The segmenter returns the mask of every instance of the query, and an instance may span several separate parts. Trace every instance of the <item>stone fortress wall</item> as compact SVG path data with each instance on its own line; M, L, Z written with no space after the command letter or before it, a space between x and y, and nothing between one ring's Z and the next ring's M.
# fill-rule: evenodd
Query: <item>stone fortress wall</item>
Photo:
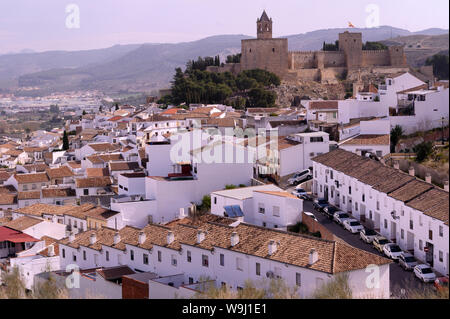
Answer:
M210 72L231 72L235 75L244 70L261 69L275 73L284 80L293 81L300 80L304 81L337 82L336 78L340 78L351 75L364 69L363 72L371 72L374 67L379 74L385 68L387 73L394 68L398 70L408 70L403 46L391 46L386 50L362 50L362 33L351 33L347 31L339 34L339 51L288 51L288 39L282 38L272 38L272 29L273 23L264 10L261 18L257 20L257 39L242 40L241 47L241 62L237 64L226 64L222 67L207 67Z

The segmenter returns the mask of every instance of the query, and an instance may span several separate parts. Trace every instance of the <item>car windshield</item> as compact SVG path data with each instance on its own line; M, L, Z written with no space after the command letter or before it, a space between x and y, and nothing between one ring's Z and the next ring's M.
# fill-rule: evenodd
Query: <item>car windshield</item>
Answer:
M337 208L333 207L334 206L329 206L327 209L329 213L333 213L337 211Z
M401 252L401 251L400 247L396 245L392 245L390 248L391 252Z
M327 201L324 199L319 199L318 202L320 204L327 204Z
M386 239L380 239L379 242L381 244L387 244L389 241Z
M339 214L339 218L347 218L351 217L347 214L343 213L344 214Z
M306 191L304 189L300 188L296 190L298 191L297 192L301 193L305 193Z
M407 257L404 258L405 262L409 262L410 263L415 262L415 258L411 256Z
M350 222L350 226L357 226L361 225L359 222L355 221L354 222Z
M372 236L376 235L376 232L373 230L365 230L365 234L368 236Z
M432 272L431 268L422 268L422 273L424 274L428 274L432 273Z

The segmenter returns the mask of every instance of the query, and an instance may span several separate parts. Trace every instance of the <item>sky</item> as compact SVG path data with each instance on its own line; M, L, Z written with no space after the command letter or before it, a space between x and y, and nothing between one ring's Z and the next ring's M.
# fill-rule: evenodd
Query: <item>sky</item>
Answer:
M60 50L83 50L109 47L116 44L161 43L173 43L197 40L209 36L227 34L242 34L254 36L256 32L256 20L265 9L274 22L274 36L283 36L330 28L347 27L349 22L358 27L373 27L377 25L388 25L413 31L417 31L429 28L449 29L449 0L443 0L317 0L313 1L301 0L228 0L224 1L212 0L0 0L0 54L30 49L35 51Z

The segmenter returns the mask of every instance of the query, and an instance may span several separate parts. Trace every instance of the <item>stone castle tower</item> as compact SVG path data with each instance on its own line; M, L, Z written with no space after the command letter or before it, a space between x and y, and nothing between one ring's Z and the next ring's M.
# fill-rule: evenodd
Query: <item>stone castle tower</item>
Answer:
M272 37L272 29L273 23L271 18L270 20L267 14L264 10L260 19L257 20L257 38L260 39L271 39Z

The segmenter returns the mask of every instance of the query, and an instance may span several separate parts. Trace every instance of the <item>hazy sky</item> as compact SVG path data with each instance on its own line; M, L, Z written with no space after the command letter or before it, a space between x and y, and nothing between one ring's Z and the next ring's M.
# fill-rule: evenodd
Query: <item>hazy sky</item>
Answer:
M30 49L37 51L52 50L75 50L107 47L116 44L159 42L178 42L196 40L207 36L223 34L237 34L256 35L256 20L264 8L274 20L274 36L279 36L302 33L314 30L347 26L348 20L358 27L366 27L366 21L371 13L366 12L367 5L376 4L379 9L379 24L391 26L417 31L433 27L449 29L449 0L313 0L227 0L223 1L211 0L0 0L0 53ZM66 14L66 7L74 3L79 9L79 28L67 28L66 21L70 27L77 26L76 11L72 8Z

